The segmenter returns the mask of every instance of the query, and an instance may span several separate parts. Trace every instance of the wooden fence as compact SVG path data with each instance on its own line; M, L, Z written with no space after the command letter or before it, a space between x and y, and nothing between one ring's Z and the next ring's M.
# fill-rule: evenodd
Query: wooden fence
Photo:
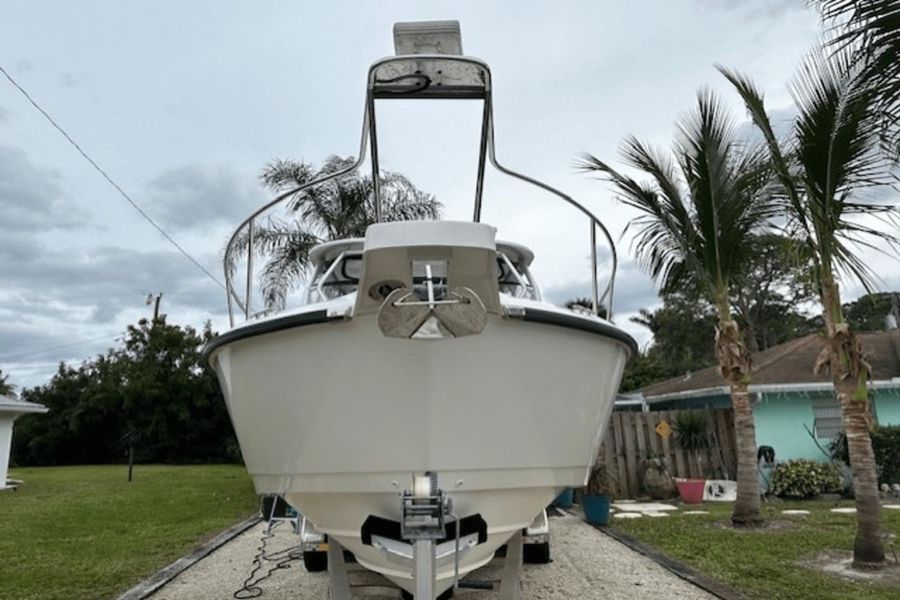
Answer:
M705 476L700 472L696 458L679 447L674 430L678 414L686 412L697 412L705 415L709 425L709 432L712 444L710 450L701 458L704 470L710 472L714 478L731 479L736 478L736 448L733 423L733 411L729 409L703 409L699 410L639 412L614 412L601 449L600 458L606 462L607 470L617 498L636 498L643 494L638 473L643 460L651 457L662 458L669 473L674 477L684 478ZM658 434L657 427L665 421L672 432L669 436ZM665 433L666 425L660 428Z

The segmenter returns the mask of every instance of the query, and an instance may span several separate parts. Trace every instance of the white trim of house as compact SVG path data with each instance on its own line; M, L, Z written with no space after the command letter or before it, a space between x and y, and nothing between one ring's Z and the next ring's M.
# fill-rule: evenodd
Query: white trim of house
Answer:
M825 392L833 390L833 384L829 382L810 382L806 383L766 384L751 384L748 388L748 392L757 394L770 393L797 392ZM648 404L681 399L687 399L717 395L730 396L730 388L726 386L715 386L699 389L642 397L643 401ZM868 383L869 389L900 389L900 378L894 378L890 380L873 381Z
M11 449L13 423L20 415L28 413L48 413L48 408L43 405L20 400L6 396L0 394L0 490L11 488L15 489L15 485L9 485L7 480L9 460Z
M33 413L44 413L48 412L48 408L44 405L18 400L4 396L0 396L0 413L14 413L18 414Z

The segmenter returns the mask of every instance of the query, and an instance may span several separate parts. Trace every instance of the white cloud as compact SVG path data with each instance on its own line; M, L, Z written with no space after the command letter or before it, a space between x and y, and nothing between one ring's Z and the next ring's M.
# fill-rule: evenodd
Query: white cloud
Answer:
M147 184L147 205L166 227L178 231L184 230L207 231L223 224L234 225L258 207L269 194L259 189L259 185L255 178L247 176L231 167L192 164L165 170Z

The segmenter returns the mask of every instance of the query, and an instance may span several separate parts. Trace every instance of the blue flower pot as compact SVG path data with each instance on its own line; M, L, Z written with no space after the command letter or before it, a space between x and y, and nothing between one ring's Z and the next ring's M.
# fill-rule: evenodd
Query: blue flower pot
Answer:
M558 495L552 504L561 508L571 508L574 502L574 490L571 488L566 488L563 492Z
M608 523L609 517L610 499L608 495L592 495L586 494L582 496L582 504L586 520L590 523L596 525L604 525Z

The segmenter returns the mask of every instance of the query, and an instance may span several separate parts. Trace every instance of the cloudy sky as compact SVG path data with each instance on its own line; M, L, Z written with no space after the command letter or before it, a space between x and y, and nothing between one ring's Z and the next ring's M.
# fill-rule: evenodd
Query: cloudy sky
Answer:
M356 153L367 66L380 56L392 54L391 24L403 20L456 19L461 22L464 52L484 59L493 67L498 154L502 162L570 191L606 220L617 238L630 216L603 184L575 171L572 164L582 150L614 161L619 141L629 132L658 145L670 142L676 118L692 105L698 88L707 84L727 96L742 119L736 100L713 68L715 62L738 68L756 77L773 109L789 111L791 102L785 86L797 63L819 36L819 22L802 0L691 0L548 2L251 2L113 1L60 2L6 0L1 9L0 63L155 220L211 272L221 279L220 254L231 227L267 198L256 180L261 166L277 156L317 162L332 154ZM61 360L80 361L113 345L127 324L149 314L147 294L163 292L162 309L171 322L200 326L208 318L219 331L226 326L224 291L182 256L98 175L8 81L0 77L0 366L20 387L44 383ZM448 218L470 218L480 110L475 103L412 103L400 101L379 108L382 166L405 173L421 188L439 196ZM500 237L529 244L537 255L534 270L547 295L558 301L589 292L587 224L551 198L489 173L483 220L498 227ZM657 303L653 286L628 257L628 242L618 243L623 259L617 290L618 320L645 345L649 334L628 321L628 314Z

